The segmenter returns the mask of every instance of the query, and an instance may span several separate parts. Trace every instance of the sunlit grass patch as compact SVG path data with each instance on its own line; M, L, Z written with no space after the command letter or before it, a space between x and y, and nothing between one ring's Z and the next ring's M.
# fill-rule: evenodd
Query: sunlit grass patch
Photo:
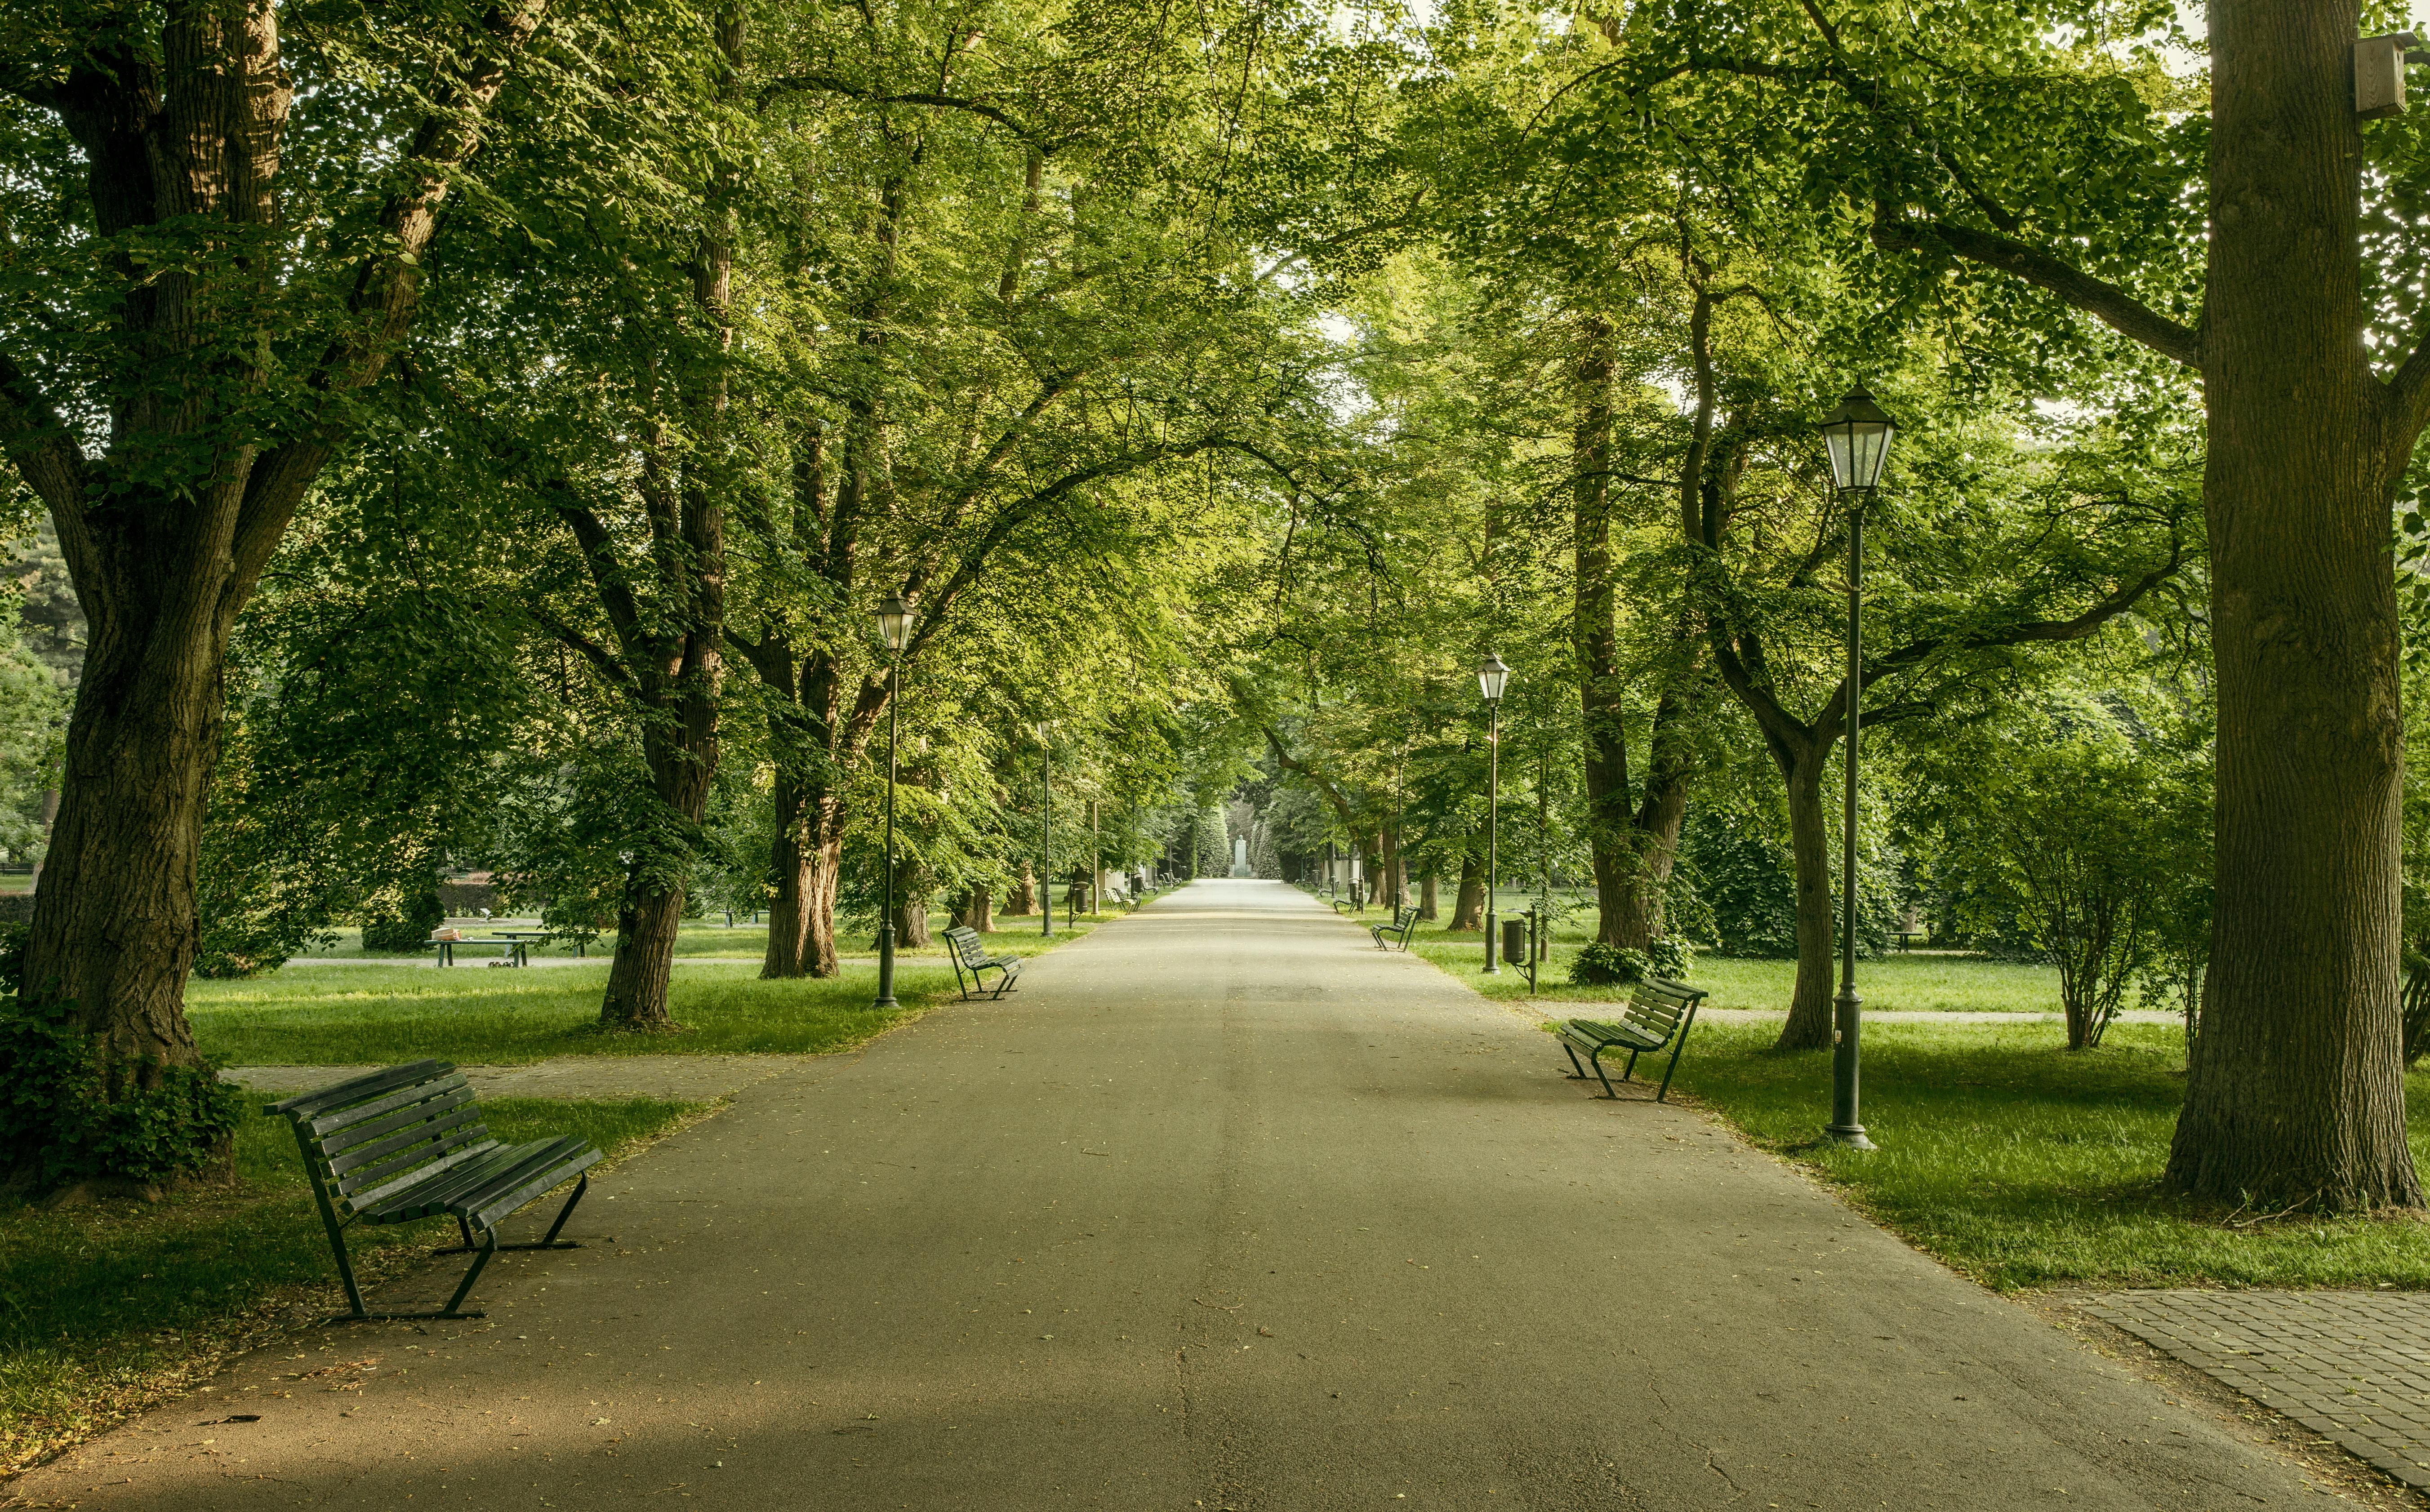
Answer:
M2099 1051L2070 1053L2040 1026L1867 1022L1864 1040L1862 1117L1879 1150L1865 1155L1819 1139L1830 1105L1830 1053L1782 1054L1770 1049L1778 1030L1770 1024L1701 1025L1683 1058L1674 1088L1723 1114L1761 1146L1789 1155L1833 1183L1886 1225L1954 1266L2001 1289L2070 1284L2136 1286L2430 1287L2430 1226L2414 1221L2269 1214L2184 1203L2159 1188L2183 1090L2183 1038L2172 1025L2115 1025ZM2408 1079L2415 1160L2430 1160L2430 1078Z

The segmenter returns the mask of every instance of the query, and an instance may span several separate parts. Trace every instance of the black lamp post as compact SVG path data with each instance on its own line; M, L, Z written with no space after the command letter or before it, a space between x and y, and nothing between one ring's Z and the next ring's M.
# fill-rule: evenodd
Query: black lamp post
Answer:
M1041 933L1043 938L1053 938L1053 891L1051 852L1051 721L1040 721L1035 727L1041 743L1041 861L1039 877L1041 909Z
M1896 425L1859 383L1821 424L1836 488L1848 510L1849 533L1844 812L1841 895L1841 987L1835 999L1833 1109L1827 1136L1856 1150L1873 1150L1859 1118L1861 999L1856 990L1856 870L1859 758L1859 715L1862 695L1861 641L1862 538L1864 512L1876 488Z
M889 757L884 862L884 883L878 945L878 986L874 1006L880 1009L894 1009L895 898L894 878L895 797L900 694L899 680L901 655L908 643L914 612L904 597L896 593L881 601L876 609L878 634L890 652L889 732Z
M1500 974L1497 954L1495 904L1498 880L1498 785L1499 705L1511 671L1496 654L1490 654L1477 670L1481 691L1490 710L1489 770L1489 850L1487 885L1484 912L1485 957L1484 973Z

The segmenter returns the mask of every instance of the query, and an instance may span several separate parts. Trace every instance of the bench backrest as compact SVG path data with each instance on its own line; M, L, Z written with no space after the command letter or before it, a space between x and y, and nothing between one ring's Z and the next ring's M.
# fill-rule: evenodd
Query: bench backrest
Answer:
M1622 1017L1638 1028L1667 1040L1679 1022L1706 993L1668 979L1647 976L1639 982Z
M471 1088L453 1063L427 1059L386 1069L270 1105L264 1112L290 1119L315 1180L335 1205L355 1212L373 1205L390 1190L496 1148Z
M989 959L983 941L975 930L966 926L952 926L944 931L944 937L952 944L964 966L974 966L986 963Z

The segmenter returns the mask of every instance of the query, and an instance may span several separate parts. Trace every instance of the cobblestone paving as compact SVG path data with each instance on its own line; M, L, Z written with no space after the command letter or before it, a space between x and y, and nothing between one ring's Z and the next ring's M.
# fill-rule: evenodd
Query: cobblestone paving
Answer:
M2102 1293L2085 1299L2084 1309L2338 1443L2353 1454L2410 1487L2430 1489L2430 1294L2392 1292L2155 1289Z

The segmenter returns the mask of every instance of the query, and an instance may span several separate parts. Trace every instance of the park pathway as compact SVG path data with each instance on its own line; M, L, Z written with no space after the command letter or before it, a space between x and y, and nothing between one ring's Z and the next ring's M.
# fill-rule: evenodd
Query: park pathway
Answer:
M2294 1471L2022 1310L1956 1278L1684 1108L1589 1100L1533 1027L1275 883L1201 882L1032 964L1011 999L940 1010L852 1055L810 1061L741 1089L729 1109L608 1175L574 1227L592 1247L493 1266L482 1322L328 1330L241 1361L213 1386L18 1481L17 1497L92 1509L515 1508L951 1509L1766 1509L2254 1508L2319 1501Z

